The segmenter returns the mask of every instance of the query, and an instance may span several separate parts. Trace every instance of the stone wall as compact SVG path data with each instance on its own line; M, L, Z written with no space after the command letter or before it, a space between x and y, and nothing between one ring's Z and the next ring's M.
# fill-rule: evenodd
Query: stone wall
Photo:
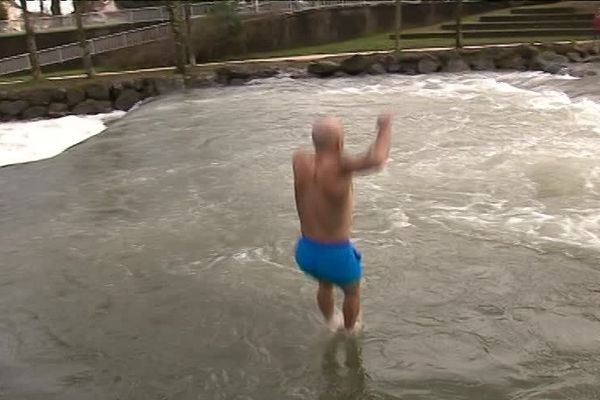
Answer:
M0 91L0 121L38 119L59 117L71 114L94 114L110 112L114 110L120 110L127 111L141 100L182 89L185 87L183 77L174 77L148 78L112 81L102 80L65 87L45 87L41 88L6 91Z
M148 98L188 88L200 88L221 85L241 85L252 80L272 77L282 74L297 79L314 77L331 78L346 76L373 75L390 73L395 74L466 73L470 71L541 71L554 74L568 74L580 77L597 73L593 70L577 68L580 63L600 62L600 56L593 42L568 44L531 44L508 47L493 46L477 49L442 50L438 51L405 51L398 53L384 52L340 58L336 57L312 62L307 65L290 63L237 64L219 67L207 75L200 75L185 77L175 76L109 80L105 78L77 85L71 84L67 87L51 87L0 92L0 121L58 117L70 114L93 114L121 110L127 111L138 102Z

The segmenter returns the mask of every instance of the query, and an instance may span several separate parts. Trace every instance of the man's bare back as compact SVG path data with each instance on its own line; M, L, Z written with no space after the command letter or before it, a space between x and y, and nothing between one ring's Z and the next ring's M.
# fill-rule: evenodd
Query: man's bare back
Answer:
M333 284L343 288L346 294L344 309L345 327L350 330L354 325L359 308L358 285L362 271L360 264L360 254L349 242L351 234L353 205L352 192L352 177L354 172L381 168L388 157L391 139L391 115L381 115L377 123L378 130L375 142L364 156L348 157L343 154L343 131L340 121L334 118L325 118L314 123L312 135L315 153L296 152L293 157L294 183L296 204L301 226L302 237L297 246L295 259L305 272L319 280L318 302L326 320L330 321L333 316Z

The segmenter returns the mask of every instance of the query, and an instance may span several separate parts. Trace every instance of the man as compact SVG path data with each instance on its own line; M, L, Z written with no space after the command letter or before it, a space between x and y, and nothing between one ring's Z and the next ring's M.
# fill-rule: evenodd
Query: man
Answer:
M317 295L318 306L328 324L332 329L337 329L334 319L334 285L340 287L344 293L343 315L345 331L352 332L360 310L360 280L362 275L361 256L350 242L353 204L352 195L352 179L353 173L382 168L388 158L391 140L391 115L385 114L378 118L376 140L367 153L356 158L343 155L344 135L342 125L338 119L330 117L318 120L313 126L312 137L315 153L297 152L293 155L293 164L296 205L300 221L302 237L297 241L295 257L298 264L304 272L318 280L319 285Z

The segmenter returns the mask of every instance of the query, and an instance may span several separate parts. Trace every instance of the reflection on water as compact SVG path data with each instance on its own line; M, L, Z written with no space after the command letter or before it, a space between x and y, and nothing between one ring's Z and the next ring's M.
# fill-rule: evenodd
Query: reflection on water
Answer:
M347 337L341 334L333 336L327 343L323 353L322 368L322 375L325 382L323 390L319 396L319 400L332 400L336 399L355 400L372 398L368 392L367 386L368 376L363 366L361 351L361 345L359 339L355 337ZM338 359L338 352L341 346L344 351L344 361L342 365Z
M531 400L600 398L600 267L600 141L600 106L594 97L595 77L577 80L534 73L472 75L389 76L297 81L276 78L248 86L192 91L151 102L110 124L107 131L50 160L0 169L0 399L141 399L293 399L506 399ZM376 115L386 108L397 113L390 164L381 174L356 178L355 239L364 256L363 308L366 328L359 340L327 337L314 305L315 285L294 266L292 252L298 229L291 182L290 153L309 142L310 125L317 116L336 113L346 123L348 150L361 152L372 139Z

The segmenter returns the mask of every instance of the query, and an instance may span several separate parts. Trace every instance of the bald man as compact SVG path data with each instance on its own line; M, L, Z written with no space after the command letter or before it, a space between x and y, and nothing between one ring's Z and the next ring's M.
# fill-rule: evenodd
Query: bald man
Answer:
M377 119L377 135L374 143L364 155L351 157L343 154L344 133L340 120L331 117L320 119L313 125L312 136L315 153L297 152L293 155L293 163L296 205L300 221L302 235L296 245L295 260L303 271L317 280L319 284L317 298L319 308L331 329L338 329L334 320L334 286L340 287L344 293L343 315L344 319L344 328L349 332L353 332L360 309L360 280L362 275L361 254L350 242L353 210L352 189L352 178L354 173L364 171L380 169L388 158L391 140L391 115L385 114Z

